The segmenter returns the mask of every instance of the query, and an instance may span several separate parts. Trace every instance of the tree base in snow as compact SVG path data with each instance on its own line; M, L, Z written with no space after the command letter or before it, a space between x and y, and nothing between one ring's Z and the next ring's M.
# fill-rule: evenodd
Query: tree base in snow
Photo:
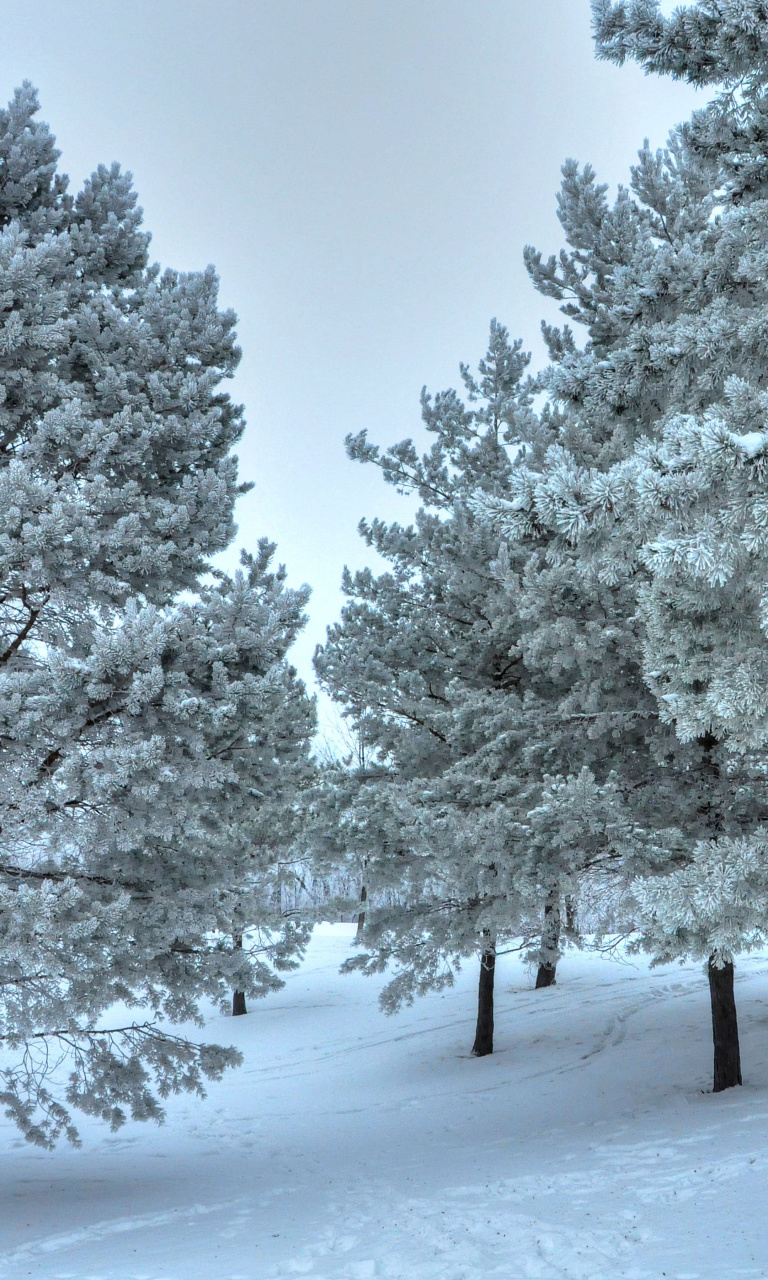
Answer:
M478 991L478 1013L475 1039L472 1050L472 1056L487 1056L493 1052L494 1012L495 950L490 950L482 954Z
M556 965L540 964L538 970L535 985L535 989L539 989L549 987L556 984Z
M717 968L711 956L708 965L708 973L711 1001L714 1050L714 1076L713 1091L718 1092L742 1084L738 1027L734 991L734 967L731 961Z

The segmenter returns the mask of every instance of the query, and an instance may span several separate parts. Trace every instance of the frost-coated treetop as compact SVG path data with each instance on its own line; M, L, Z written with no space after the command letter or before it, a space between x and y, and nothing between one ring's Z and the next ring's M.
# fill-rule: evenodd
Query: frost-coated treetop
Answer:
M768 703L765 696L765 395L768 298L768 156L766 152L765 5L745 2L691 6L664 20L654 4L596 5L597 42L606 57L635 57L653 69L698 75L703 64L710 67L709 79L728 85L738 72L740 85L714 99L673 133L663 153L644 147L632 172L632 192L621 191L612 209L589 169L566 165L560 209L572 248L557 259L529 252L529 265L538 287L564 301L565 312L588 326L589 342L579 351L569 330L548 333L555 364L548 381L553 394L569 406L571 425L539 473L522 477L515 506L551 526L565 543L589 543L605 577L636 568L644 583L639 596L644 619L647 679L665 715L688 741L711 731L740 749L762 745L768 733ZM590 436L592 454L577 456L571 442Z
M670 17L664 17L658 0L592 0L593 18L597 56L620 64L630 57L650 71L685 79L694 85L731 84L746 80L752 84L763 82L768 74L768 7L763 0L701 0L696 4L678 6Z
M183 274L148 266L148 242L129 175L101 165L75 199L66 193L66 180L54 173L58 155L47 127L34 121L37 104L33 90L26 84L0 118L0 267L3 287L0 296L0 445L5 463L3 567L11 573L20 538L36 558L36 577L26 588L45 591L55 578L90 604L121 604L131 593L159 601L195 584L209 557L232 541L232 509L237 492L236 462L229 452L243 430L242 412L218 388L238 364L233 312L218 312L215 272ZM21 526L7 486L24 500Z

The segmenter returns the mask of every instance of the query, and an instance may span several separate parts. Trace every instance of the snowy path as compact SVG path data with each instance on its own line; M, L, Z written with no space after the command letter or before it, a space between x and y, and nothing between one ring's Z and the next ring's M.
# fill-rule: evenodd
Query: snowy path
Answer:
M591 956L567 959L556 988L536 993L516 958L498 962L497 1053L484 1060L470 1058L475 973L467 972L454 990L425 999L391 1020L377 1012L375 981L336 973L350 946L350 927L336 925L315 936L306 966L244 1019L213 1021L208 1035L244 1048L246 1066L211 1088L207 1102L173 1099L164 1128L130 1125L114 1136L95 1124L83 1123L84 1149L32 1150L4 1124L0 1280L262 1280L306 1276L314 1280L652 1280L732 1280L768 1276L768 955L742 961L738 989L746 1086L716 1097L705 1093L711 1065L706 984L698 966L653 971Z

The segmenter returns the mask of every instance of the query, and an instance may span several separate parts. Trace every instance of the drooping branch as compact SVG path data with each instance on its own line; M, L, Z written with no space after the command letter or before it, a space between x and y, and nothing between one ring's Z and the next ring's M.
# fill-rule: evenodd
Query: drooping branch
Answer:
M22 603L28 614L27 620L19 632L0 656L0 665L5 665L18 650L31 633L43 609L48 602L49 596L45 596L39 605L33 606L29 605L26 587L22 585L20 595Z

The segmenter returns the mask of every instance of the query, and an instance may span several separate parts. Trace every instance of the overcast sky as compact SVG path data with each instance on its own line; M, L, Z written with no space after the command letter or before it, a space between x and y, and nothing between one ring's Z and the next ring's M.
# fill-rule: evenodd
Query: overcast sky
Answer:
M341 607L341 566L361 566L370 555L355 532L360 516L405 516L408 506L369 469L346 461L343 436L367 426L372 439L385 445L419 432L419 391L456 385L459 360L475 363L484 351L490 318L497 317L542 360L539 322L558 313L530 287L521 259L526 242L550 252L563 243L554 208L561 163L568 156L591 162L612 186L625 179L644 136L661 146L671 125L688 115L696 99L688 87L594 61L586 0L26 0L3 4L2 98L24 78L32 79L63 153L62 166L77 187L99 162L119 161L133 172L158 261L187 271L214 262L221 276L221 300L237 310L243 358L233 392L247 407L248 428L240 449L242 475L257 485L239 507L239 543L251 546L264 532L277 541L291 581L313 585L310 625L293 658L310 679L312 651Z

